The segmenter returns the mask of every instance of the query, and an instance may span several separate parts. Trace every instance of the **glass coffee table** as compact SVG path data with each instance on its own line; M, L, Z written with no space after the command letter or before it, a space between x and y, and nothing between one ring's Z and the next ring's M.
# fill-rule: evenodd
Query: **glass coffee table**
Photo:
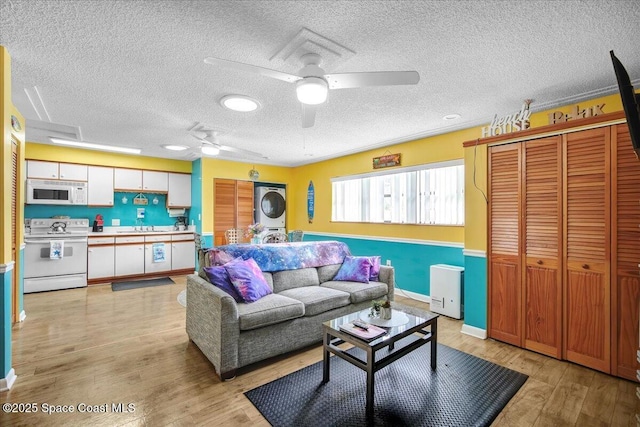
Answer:
M343 316L323 323L323 383L330 381L330 353L334 354L366 372L366 415L368 419L373 419L374 386L375 372L383 368L416 349L431 342L431 369L436 370L437 344L437 323L438 315L427 311L399 304L392 303L393 314L392 319L396 316L402 318L402 325L386 327L387 333L370 341L359 338L340 329L340 325L345 325L359 319L369 322L375 321L367 318L368 309ZM342 342L346 342L367 352L365 360L359 358L338 347ZM415 334L416 339L398 348L394 348L397 341ZM376 359L376 352L386 349L389 353ZM386 322L375 322L379 324ZM392 324L399 322L388 322Z

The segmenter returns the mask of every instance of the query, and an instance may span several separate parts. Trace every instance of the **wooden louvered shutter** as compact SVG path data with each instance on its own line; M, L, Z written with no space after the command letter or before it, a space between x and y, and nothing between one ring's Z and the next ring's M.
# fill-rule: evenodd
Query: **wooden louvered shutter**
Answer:
M557 136L524 143L524 187L523 192L524 230L525 270L523 279L524 287L524 347L557 358L562 357L562 271L560 267L562 242L562 150L561 137Z
M521 283L519 262L520 242L519 238L520 232L520 144L489 147L489 287L488 301L489 307L488 318L489 322L488 331L490 337L515 345L521 346Z
M640 164L633 151L627 124L612 126L612 164L613 168L612 217L612 240L612 259L617 260L616 265L612 265L612 307L614 311L612 321L616 322L612 361L612 373L637 382L636 371L640 366L636 357L636 351L638 347L638 316L640 293L640 277L638 273L638 264L640 260Z
M565 271L565 313L566 359L605 372L610 372L610 313L610 149L610 128L603 127L564 135L565 189L564 211L565 249L564 265Z
M12 154L11 152L12 164L11 191L11 258L14 262L18 260L17 224L18 216L18 147L16 141L12 139ZM15 323L18 321L18 312L19 308L18 303L18 275L13 273L12 294L12 322Z

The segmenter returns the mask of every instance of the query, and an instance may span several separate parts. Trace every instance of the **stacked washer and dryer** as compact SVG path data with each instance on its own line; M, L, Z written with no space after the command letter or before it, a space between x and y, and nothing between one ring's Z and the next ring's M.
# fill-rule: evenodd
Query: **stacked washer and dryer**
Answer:
M286 192L285 188L270 186L262 186L256 185L254 189L255 211L255 220L265 226L265 231L260 235L263 239L269 235L275 233L282 233L286 234L286 227L285 223L286 215Z

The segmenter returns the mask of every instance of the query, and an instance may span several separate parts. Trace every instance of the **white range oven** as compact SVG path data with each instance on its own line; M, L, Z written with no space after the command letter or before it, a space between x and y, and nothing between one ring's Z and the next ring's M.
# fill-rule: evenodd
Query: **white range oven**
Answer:
M89 224L89 219L75 219L46 218L42 219L30 219L25 231L24 270L24 292L28 293L71 288L83 287L87 286L87 248Z

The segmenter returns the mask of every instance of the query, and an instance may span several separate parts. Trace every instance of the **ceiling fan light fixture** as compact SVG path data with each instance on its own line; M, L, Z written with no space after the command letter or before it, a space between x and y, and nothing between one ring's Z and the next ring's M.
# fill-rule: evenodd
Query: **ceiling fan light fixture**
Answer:
M216 156L220 153L220 149L217 147L209 145L202 145L201 150L202 154L210 156Z
M314 105L321 104L325 102L327 98L328 88L327 82L323 78L317 77L307 77L298 81L296 87L296 92L298 100L303 104Z
M260 107L260 103L256 100L246 96L242 95L226 95L220 99L220 104L225 108L233 111L242 112L251 112L256 110Z

